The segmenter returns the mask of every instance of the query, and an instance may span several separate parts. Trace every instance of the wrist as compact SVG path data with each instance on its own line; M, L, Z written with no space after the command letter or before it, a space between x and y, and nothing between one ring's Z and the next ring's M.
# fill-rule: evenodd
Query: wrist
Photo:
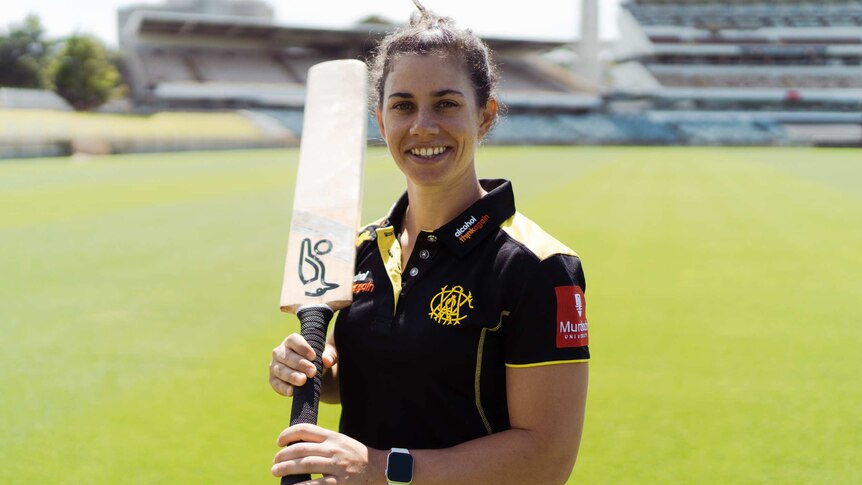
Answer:
M388 485L385 475L386 464L389 450L381 450L375 449L368 447L368 469L369 485Z

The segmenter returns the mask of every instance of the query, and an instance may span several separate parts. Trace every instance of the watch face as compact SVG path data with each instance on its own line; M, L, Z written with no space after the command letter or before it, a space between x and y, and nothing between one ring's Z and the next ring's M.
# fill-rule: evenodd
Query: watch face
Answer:
M413 471L413 457L409 454L393 452L389 454L387 465L387 479L392 482L397 482L408 483L412 481Z

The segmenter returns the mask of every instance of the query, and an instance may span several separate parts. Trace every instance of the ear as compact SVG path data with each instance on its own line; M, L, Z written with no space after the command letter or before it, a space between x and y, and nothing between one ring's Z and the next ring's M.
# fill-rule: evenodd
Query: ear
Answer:
M381 109L379 107L375 109L376 118L378 123L378 127L381 135L385 142L386 137L385 132L385 131Z
M497 109L497 102L495 98L490 98L481 112L482 119L479 128L479 140L484 139L484 138L490 130L496 117Z

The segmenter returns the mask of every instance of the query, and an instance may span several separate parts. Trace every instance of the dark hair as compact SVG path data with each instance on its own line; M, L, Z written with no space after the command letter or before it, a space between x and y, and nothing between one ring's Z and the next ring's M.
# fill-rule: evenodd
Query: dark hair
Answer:
M394 61L405 55L419 55L440 54L451 55L461 59L473 85L479 106L484 107L492 97L496 98L499 75L490 50L484 42L470 30L456 27L452 18L443 17L425 9L417 0L413 0L419 10L412 15L408 25L386 36L377 47L370 62L371 68L371 81L373 88L373 100L376 107L382 107L384 84Z

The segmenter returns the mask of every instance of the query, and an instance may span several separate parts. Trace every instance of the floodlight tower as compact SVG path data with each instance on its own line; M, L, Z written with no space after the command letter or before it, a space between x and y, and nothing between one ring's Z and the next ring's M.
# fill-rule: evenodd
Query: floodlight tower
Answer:
M599 61L599 9L598 0L581 0L581 27L580 31L581 35L580 41L577 47L578 55L578 61L575 66L575 73L581 77L581 78L597 88L601 85L601 67Z

